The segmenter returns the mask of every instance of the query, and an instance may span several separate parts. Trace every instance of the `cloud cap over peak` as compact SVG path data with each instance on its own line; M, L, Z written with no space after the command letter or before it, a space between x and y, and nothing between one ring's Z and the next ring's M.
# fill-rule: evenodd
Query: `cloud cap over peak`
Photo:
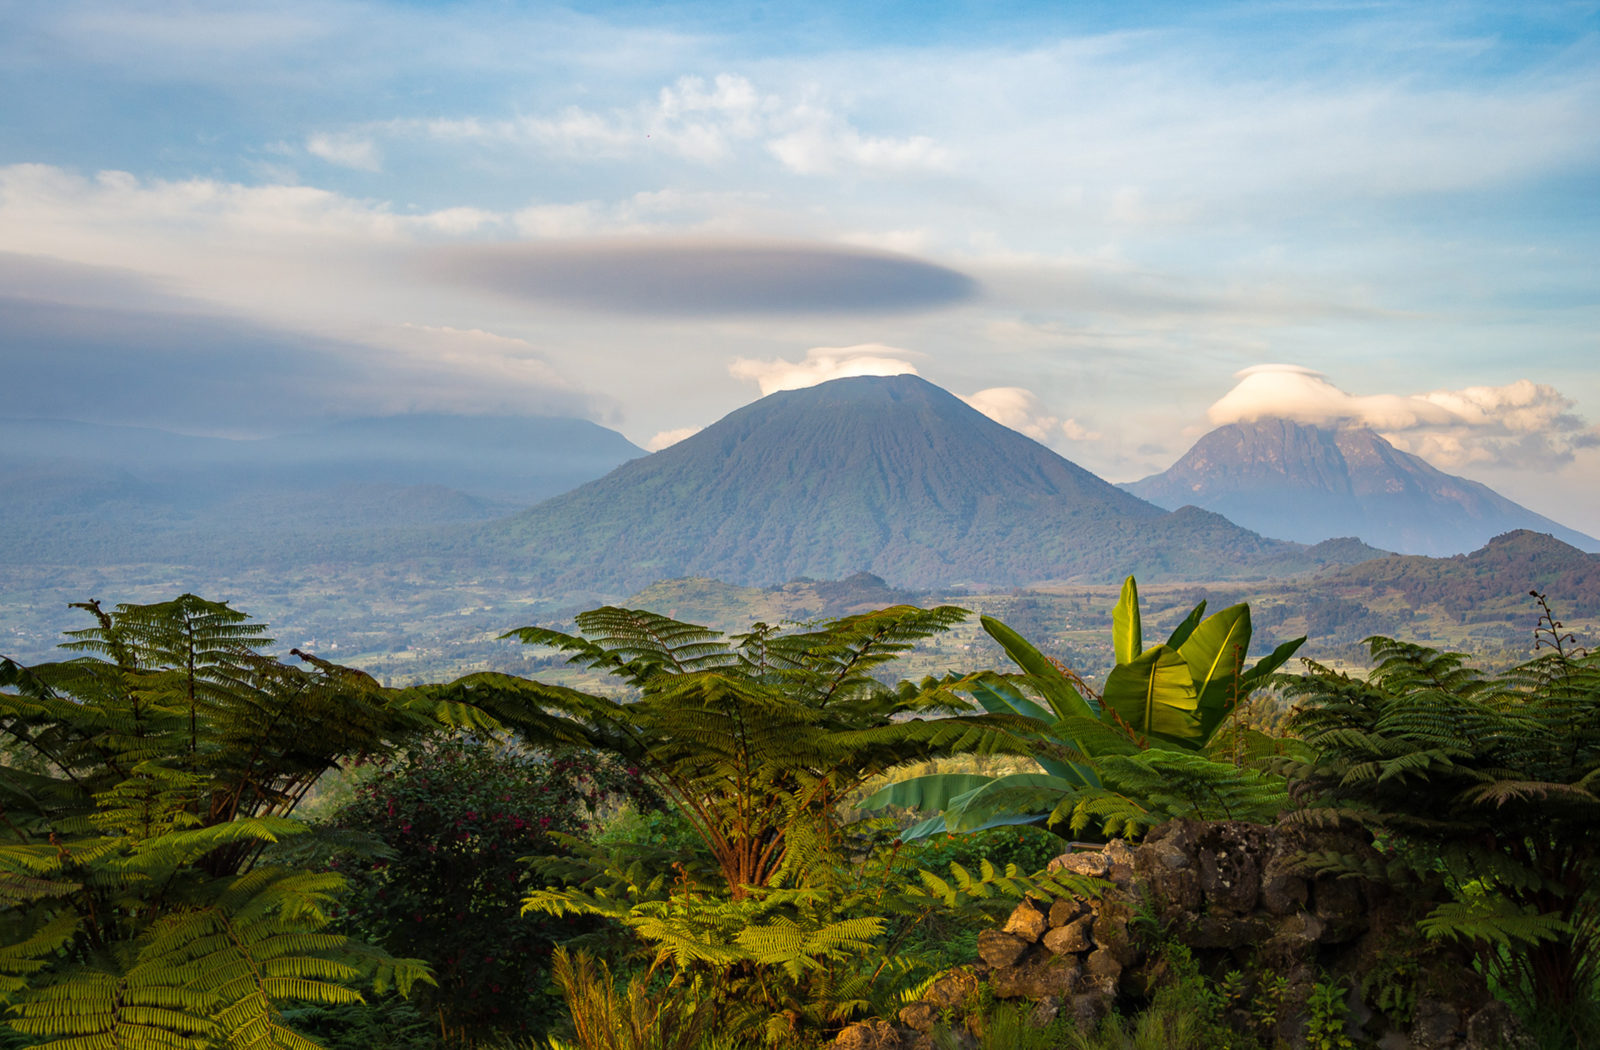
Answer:
M778 241L616 238L462 246L431 252L429 268L437 274L482 291L525 301L639 315L704 317L759 315L874 314L918 311L960 303L978 295L977 282L956 270L907 256L855 248Z
M1410 395L1353 395L1333 384L1323 373L1297 365L1269 363L1236 372L1237 385L1208 409L1208 420L1216 426L1276 418L1314 425L1367 427L1381 432L1392 443L1447 468L1474 464L1550 469L1573 460L1574 449L1600 446L1600 431L1572 412L1575 403L1552 386L1521 379L1502 386L1480 386Z
M756 381L763 397L776 392L810 387L836 379L870 376L918 375L918 369L907 357L916 356L915 352L876 343L840 347L815 347L808 350L801 361L795 362L780 358L765 361L738 357L729 366L729 373L736 378Z

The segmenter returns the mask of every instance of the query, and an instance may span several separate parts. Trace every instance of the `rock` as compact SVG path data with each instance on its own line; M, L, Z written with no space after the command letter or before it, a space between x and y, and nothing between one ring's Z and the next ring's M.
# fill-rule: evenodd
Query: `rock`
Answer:
M1422 999L1416 1004L1410 1035L1412 1046L1417 1050L1441 1050L1454 1046L1460 1036L1465 1034L1462 1030L1461 1017L1455 1006L1446 1001L1435 999Z
M1524 1030L1518 1020L1504 1003L1497 1000L1492 1000L1469 1017L1466 1023L1466 1041L1465 1050L1534 1050L1535 1042Z
M1134 851L1134 872L1148 887L1151 894L1159 904L1183 910L1196 910L1202 901L1197 869L1190 855L1185 849L1189 837L1183 832L1183 822L1174 822L1153 831L1150 837Z
M1051 930L1044 935L1043 944L1048 950L1057 955L1066 955L1078 953L1088 949L1092 946L1091 927L1094 920L1092 915L1085 915L1066 925Z
M1021 964L998 970L991 974L989 980L991 989L997 998L1012 999L1020 998L1035 999L1051 995L1064 996L1074 991L1078 983L1081 971L1074 959L1044 953Z
M1109 874L1110 862L1105 853L1097 850L1090 851L1076 851L1063 854L1050 861L1047 867L1048 871L1064 870L1077 874L1092 877L1103 877Z
M902 1050L903 1044L900 1034L886 1021L874 1018L849 1025L838 1034L833 1045L841 1050Z
M1080 1031L1092 1032L1111 1011L1112 997L1098 992L1087 992L1072 996L1064 1005Z
M1015 963L1029 947L1029 942L1015 935L996 930L983 930L978 934L978 952L981 959L990 966L997 969L1008 967Z
M898 1018L901 1024L918 1032L931 1032L938 1017L938 1012L933 1005L925 1001L919 1001L906 1006L899 1011Z
M1036 1004L1029 1016L1029 1022L1032 1027L1039 1029L1045 1028L1054 1022L1060 1012L1062 1001L1061 997L1053 995L1041 998Z
M1206 902L1211 909L1229 911L1240 915L1247 914L1254 909L1260 888L1260 868L1257 860L1246 844L1230 836L1219 836L1223 840L1212 848L1202 850L1199 855L1199 885Z
M1128 930L1128 922L1131 917L1131 910L1128 905L1114 900L1101 901L1097 909L1091 930L1093 941L1099 947L1111 951L1122 965L1126 966L1136 962L1142 953Z
M1084 973L1088 978L1108 978L1114 988L1123 971L1123 965L1110 949L1100 948L1090 953L1084 964Z
M958 1009L977 1000L980 986L978 978L970 969L960 968L946 972L934 980L923 995L923 1000L938 1009Z
M1368 928L1366 912L1358 887L1353 880L1321 879L1315 882L1312 893L1313 913L1327 925L1322 937L1323 943L1343 943L1357 937Z
M1271 935L1260 947L1260 954L1263 964L1281 972L1296 962L1309 958L1326 927L1324 921L1311 914L1301 912L1281 919L1273 923Z
M1052 903L1049 912L1049 922L1052 927L1064 927L1090 911L1090 903L1080 898L1061 898Z
M1019 937L1029 943L1037 942L1050 927L1048 912L1039 904L1030 899L1023 901L1014 909L1003 928L1003 932Z
M1259 940L1264 936L1267 928L1265 922L1253 918L1224 914L1208 914L1195 917L1190 931L1180 937L1183 942L1194 948L1217 949L1236 949Z
M1276 855L1267 861L1262 873L1259 904L1272 915L1288 915L1305 909L1309 896L1309 888L1304 878L1293 873L1291 860L1285 855Z
M1117 885L1125 888L1131 885L1134 877L1133 852L1124 840L1116 839L1107 844L1104 852L1109 864L1108 877Z

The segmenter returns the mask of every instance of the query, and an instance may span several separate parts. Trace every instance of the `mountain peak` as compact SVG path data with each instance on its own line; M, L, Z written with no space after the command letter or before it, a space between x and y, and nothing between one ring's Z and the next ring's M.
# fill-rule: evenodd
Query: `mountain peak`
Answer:
M1299 558L1299 547L1265 540L1213 515L1170 516L973 409L954 395L914 375L849 378L767 395L660 453L623 465L605 477L551 500L484 534L484 542L546 566L555 583L587 581L611 593L626 593L666 577L711 576L738 583L767 584L801 577L840 579L865 570L901 587L976 583L1011 586L1047 579L1113 579L1134 571L1152 575L1226 575L1266 559L1281 567Z
M1476 549L1496 535L1518 528L1547 533L1585 549L1600 549L1600 542L1518 505L1481 484L1440 471L1422 459L1395 447L1373 430L1363 427L1324 427L1274 418L1226 425L1207 433L1169 470L1122 487L1169 509L1188 502L1211 509L1263 534L1311 544L1341 536L1356 536L1374 546L1412 554L1449 555Z

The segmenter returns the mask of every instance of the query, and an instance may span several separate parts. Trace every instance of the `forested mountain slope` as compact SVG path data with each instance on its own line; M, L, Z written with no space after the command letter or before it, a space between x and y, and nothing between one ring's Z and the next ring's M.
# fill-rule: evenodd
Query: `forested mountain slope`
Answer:
M1150 578L1221 578L1294 571L1377 553L1347 546L1336 558L1254 534L1217 515L1191 508L1170 514L1113 486L1040 444L987 418L947 392L913 375L845 379L767 396L670 448L626 464L600 479L480 531L477 547L486 561L506 556L558 587L583 585L630 592L662 577L709 576L741 584L770 583L801 577L839 578L867 570L900 587L975 583L1011 585L1046 579L1112 579L1133 571Z

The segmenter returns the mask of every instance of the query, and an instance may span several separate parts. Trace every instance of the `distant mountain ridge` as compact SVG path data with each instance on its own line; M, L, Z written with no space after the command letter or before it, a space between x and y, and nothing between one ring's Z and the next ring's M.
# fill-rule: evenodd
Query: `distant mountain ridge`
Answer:
M1111 485L1039 444L989 419L947 392L915 376L845 378L805 389L776 393L745 407L679 443L481 531L476 546L483 561L506 559L549 580L552 587L628 593L664 577L706 576L748 586L806 577L837 579L866 570L902 587L979 583L1008 586L1049 579L1111 579L1130 572L1161 578L1233 577L1303 570L1380 553L1353 546L1313 554L1301 545L1266 539L1195 507L1170 514Z
M1548 535L1527 530L1517 530L1495 537L1475 552L1443 558L1412 555L1397 555L1348 566L1318 579L1332 589L1363 588L1374 597L1392 591L1413 608L1429 605L1452 608L1463 614L1509 602L1531 610L1525 595L1532 588L1548 595L1558 616L1600 616L1600 554L1588 553Z
M482 521L507 514L602 475L623 461L646 454L618 433L583 419L413 414L347 421L303 433L253 440L189 436L153 429L56 420L0 420L0 561L108 564L127 561L190 560L209 551L247 550L250 537L293 550L288 538Z
M1121 487L1164 508L1193 505L1209 509L1264 535L1310 543L1341 536L1356 536L1369 545L1408 554L1453 555L1479 548L1492 537L1521 528L1546 533L1581 549L1600 550L1600 541L1520 506L1482 484L1442 472L1417 456L1401 451L1368 428L1322 428L1278 418L1222 426L1205 435L1168 470Z

